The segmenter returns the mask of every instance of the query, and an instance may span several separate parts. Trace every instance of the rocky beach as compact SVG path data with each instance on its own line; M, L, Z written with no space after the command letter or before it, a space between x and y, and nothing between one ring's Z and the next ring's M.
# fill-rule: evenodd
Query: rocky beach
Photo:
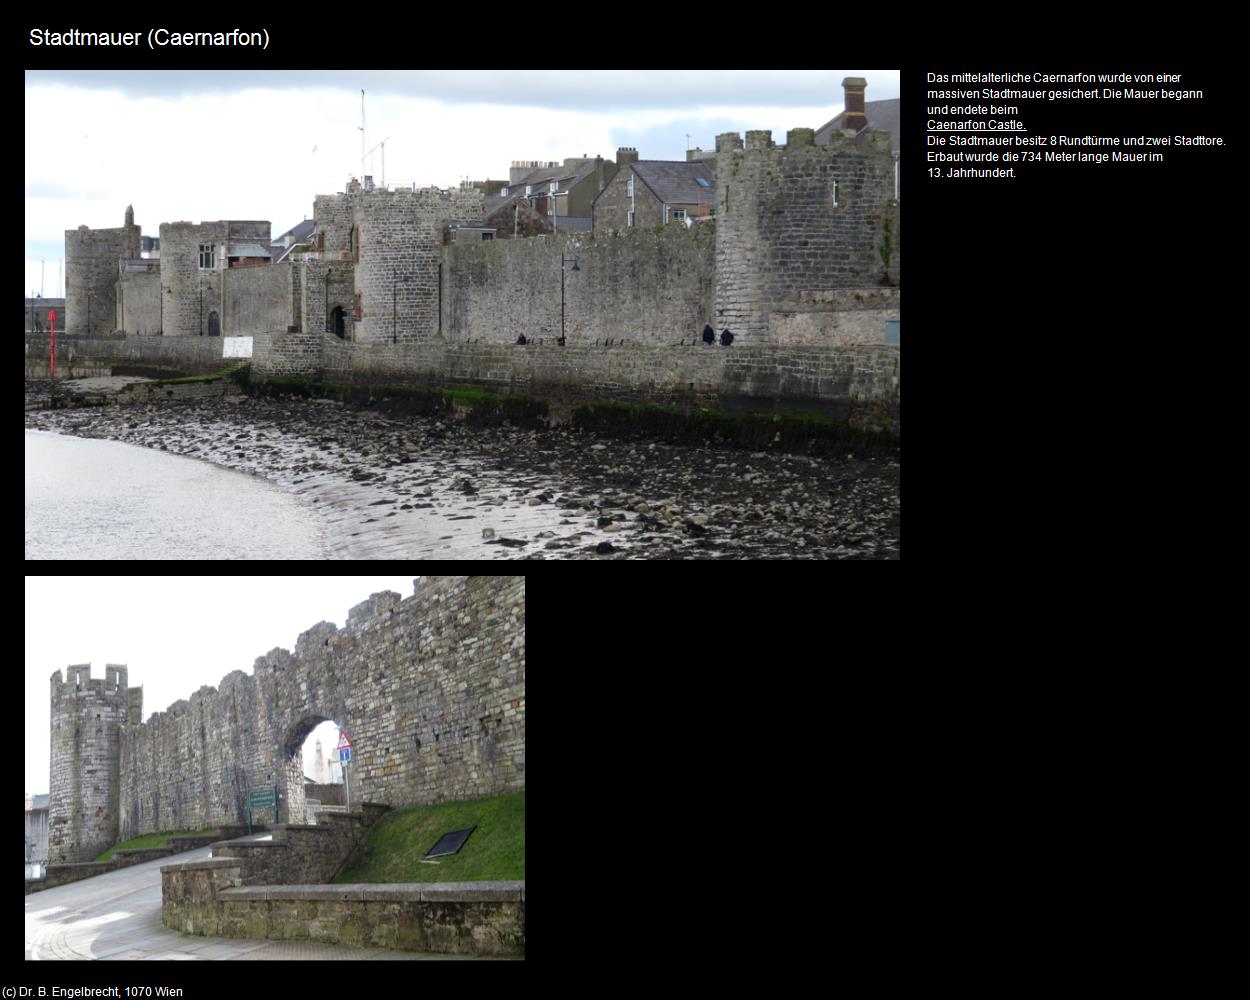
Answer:
M474 428L452 417L395 417L329 400L239 397L190 403L117 405L26 412L25 428L130 443L210 462L271 480L315 507L324 518L335 558L576 559L896 559L900 558L898 454L815 456L731 448L712 442L696 445L600 437L568 426L533 431L510 427ZM27 403L40 400L47 387L27 382Z

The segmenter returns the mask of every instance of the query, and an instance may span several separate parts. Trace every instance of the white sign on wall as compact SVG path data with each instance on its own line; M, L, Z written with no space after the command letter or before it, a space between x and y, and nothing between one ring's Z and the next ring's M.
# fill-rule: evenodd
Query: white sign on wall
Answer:
M232 357L251 358L253 337L223 337L223 357L228 358Z

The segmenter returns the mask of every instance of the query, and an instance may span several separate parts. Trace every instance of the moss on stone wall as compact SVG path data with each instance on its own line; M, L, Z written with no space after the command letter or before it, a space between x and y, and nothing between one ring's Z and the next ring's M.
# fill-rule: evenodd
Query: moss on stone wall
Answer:
M865 430L816 411L791 411L738 413L709 409L683 411L674 406L604 402L577 407L572 414L572 424L582 429L616 437L655 437L685 443L717 443L757 450L766 448L819 454L855 451L889 452L899 448L899 435L888 430Z

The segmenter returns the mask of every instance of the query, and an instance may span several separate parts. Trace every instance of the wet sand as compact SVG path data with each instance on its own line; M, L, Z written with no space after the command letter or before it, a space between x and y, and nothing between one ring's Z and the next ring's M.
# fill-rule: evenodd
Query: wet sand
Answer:
M899 559L899 462L889 457L819 457L605 438L567 428L527 432L510 427L475 429L451 418L392 418L331 401L239 398L191 404L134 405L26 412L26 428L127 442L204 460L267 478L315 505L325 519L329 544L335 558L572 559L740 558Z

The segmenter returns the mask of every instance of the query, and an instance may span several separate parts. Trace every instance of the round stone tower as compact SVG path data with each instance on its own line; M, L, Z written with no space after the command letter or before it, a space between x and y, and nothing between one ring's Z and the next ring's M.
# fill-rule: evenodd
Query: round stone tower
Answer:
M358 342L404 344L424 341L438 332L438 291L440 252L444 227L450 222L481 220L483 196L479 189L443 191L429 188L412 191L361 190L353 193L354 233L358 235L359 245L353 248L358 260L355 270L356 289L360 297L361 317L354 331Z
M91 861L118 841L120 777L120 734L122 726L140 721L142 688L128 689L126 666L108 664L105 679L91 680L89 664L69 666L64 682L59 669L51 677L51 751L48 858L51 863Z
M112 332L116 322L116 288L118 277L118 261L124 257L138 257L140 229L133 221L133 207L127 206L124 226L116 229L91 229L84 225L65 232L66 329L67 335L96 336Z

